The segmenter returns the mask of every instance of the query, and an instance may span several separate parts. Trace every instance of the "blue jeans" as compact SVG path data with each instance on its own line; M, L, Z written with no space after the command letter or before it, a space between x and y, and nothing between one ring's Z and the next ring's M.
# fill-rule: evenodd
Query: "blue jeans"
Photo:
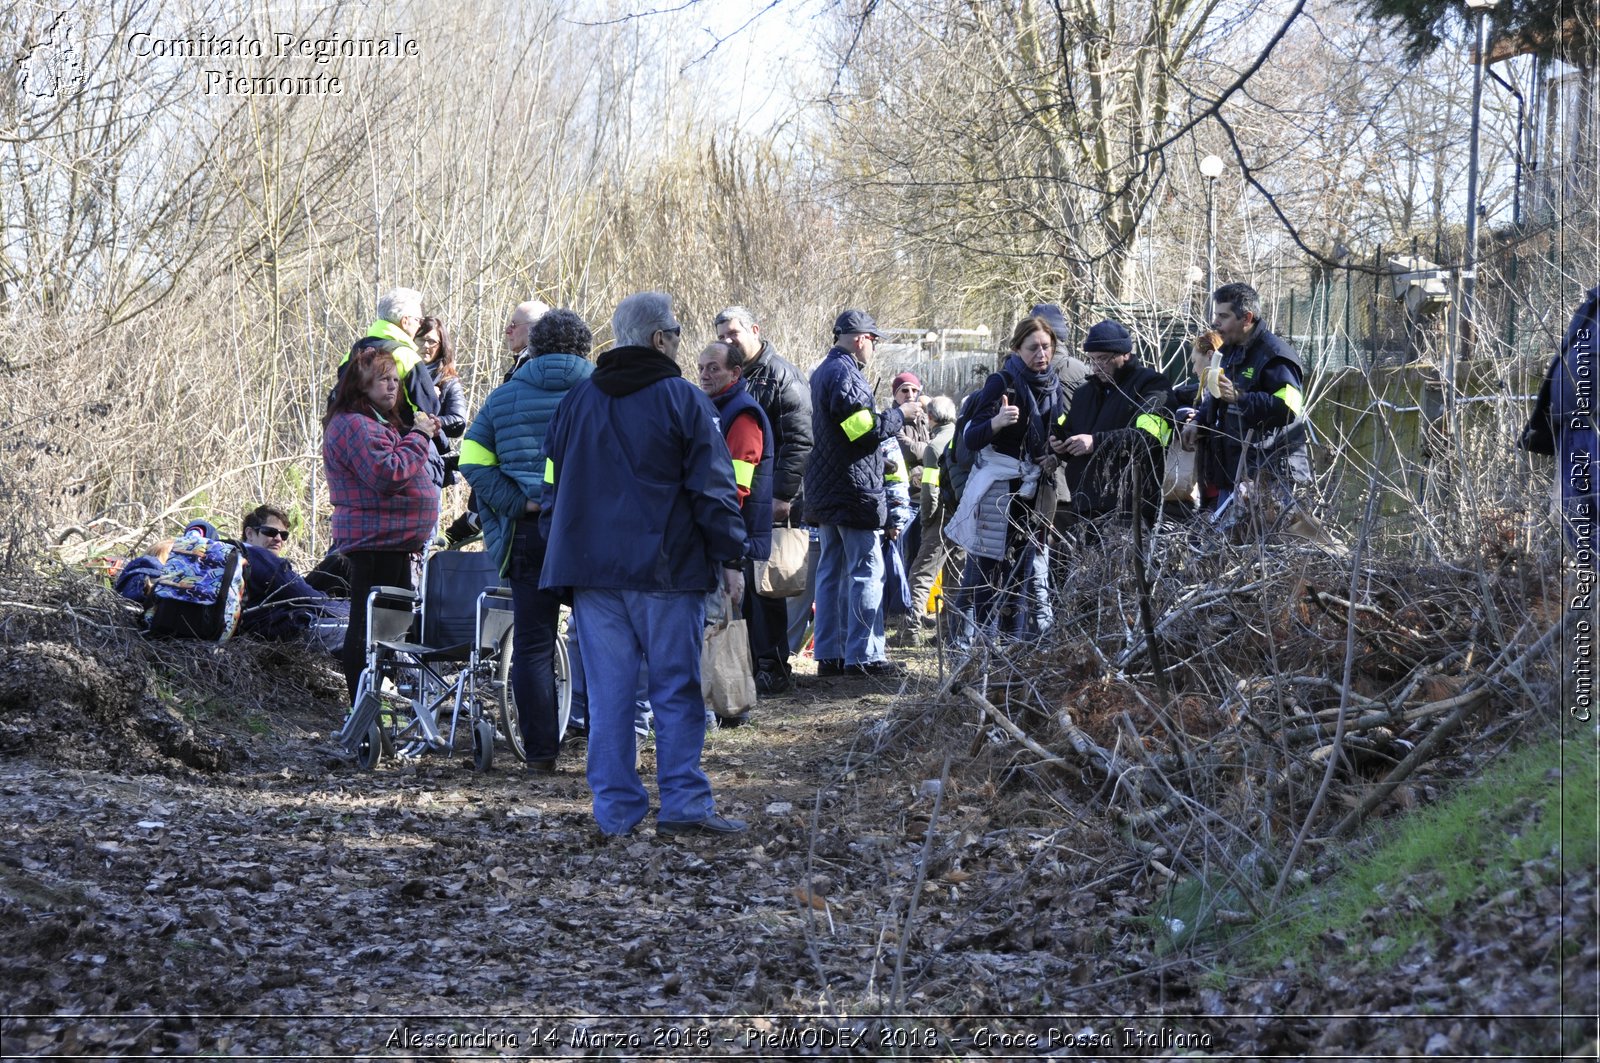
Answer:
M536 519L525 519L517 522L507 578L512 592L515 630L510 675L526 757L531 761L554 761L559 753L559 714L555 677L554 649L559 625L559 598L538 588L546 547Z
M574 612L580 617L588 650L585 672L589 698L588 781L592 791L594 816L603 833L626 834L645 818L649 810L649 796L636 770L635 695L641 664L648 660L648 693L655 720L660 819L670 821L699 821L715 813L709 780L699 766L705 735L705 706L701 690L700 659L704 619L704 592L618 591L579 588L575 593Z
M1038 638L1053 627L1053 609L1050 599L1047 547L1026 543L1016 547L1014 556L1002 559L991 559L969 554L963 579L963 607L969 610L978 628L989 634L1018 639Z
M884 563L880 547L881 531L822 524L819 528L821 547L816 576L816 606L814 657L818 660L840 660L849 666L885 660L883 615Z

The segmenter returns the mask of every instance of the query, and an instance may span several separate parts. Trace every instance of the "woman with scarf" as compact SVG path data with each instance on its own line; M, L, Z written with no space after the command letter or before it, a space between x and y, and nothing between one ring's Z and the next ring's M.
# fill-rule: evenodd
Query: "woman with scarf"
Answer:
M1053 518L1055 473L1059 460L1050 443L1050 429L1064 413L1063 391L1052 364L1056 339L1046 319L1032 315L1018 322L1011 339L1011 354L971 400L962 439L975 458L959 510L946 534L969 552L963 583L975 623L983 630L1019 638L1039 637L1051 628L1053 617L1048 590L1046 536Z

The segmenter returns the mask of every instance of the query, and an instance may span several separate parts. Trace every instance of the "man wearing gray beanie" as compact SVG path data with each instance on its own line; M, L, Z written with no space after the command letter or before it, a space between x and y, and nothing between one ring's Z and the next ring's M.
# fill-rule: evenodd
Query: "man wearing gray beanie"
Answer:
M1050 327L1056 339L1055 349L1056 353L1052 366L1061 382L1063 399L1069 407L1074 395L1081 385L1088 381L1092 373L1091 367L1083 360L1074 355L1071 348L1071 331L1061 307L1054 303L1034 305L1028 315L1043 319Z

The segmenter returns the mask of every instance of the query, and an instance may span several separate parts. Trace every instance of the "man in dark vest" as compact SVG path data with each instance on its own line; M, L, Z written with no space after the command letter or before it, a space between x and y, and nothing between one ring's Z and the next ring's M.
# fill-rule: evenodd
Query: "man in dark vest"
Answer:
M1304 414L1303 367L1295 350L1261 324L1261 302L1256 289L1241 283L1229 283L1215 290L1213 327L1222 337L1220 374L1205 383L1207 392L1195 416L1184 429L1184 447L1192 449L1197 433L1206 433L1200 475L1203 506L1215 512L1228 505L1240 484L1255 484L1274 495L1273 501L1287 514L1295 507L1292 488L1309 484L1312 478L1307 448L1308 430Z
M755 563L770 558L773 518L773 434L765 412L750 394L742 377L746 358L739 348L724 342L712 342L701 352L698 362L700 386L717 409L720 426L732 460L740 507L746 527L745 591L740 612L746 620L753 661L758 660L758 652L787 631L768 631L765 613L756 594Z
M812 450L811 397L806 378L793 363L781 356L765 333L752 310L743 306L730 306L719 312L713 321L718 340L742 353L741 378L750 395L767 416L773 458L772 521L779 526L798 526L803 516L803 475ZM783 693L793 687L788 629L789 600L756 596L752 610L746 614L750 621L758 693L765 695ZM756 644L758 615L766 641Z

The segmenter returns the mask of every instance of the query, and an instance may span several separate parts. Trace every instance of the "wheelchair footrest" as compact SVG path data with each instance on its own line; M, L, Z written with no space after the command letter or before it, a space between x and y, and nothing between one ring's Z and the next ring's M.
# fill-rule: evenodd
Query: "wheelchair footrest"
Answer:
M344 748L354 753L368 730L377 720L382 707L381 699L375 691L367 690L352 710L338 736L338 740Z

